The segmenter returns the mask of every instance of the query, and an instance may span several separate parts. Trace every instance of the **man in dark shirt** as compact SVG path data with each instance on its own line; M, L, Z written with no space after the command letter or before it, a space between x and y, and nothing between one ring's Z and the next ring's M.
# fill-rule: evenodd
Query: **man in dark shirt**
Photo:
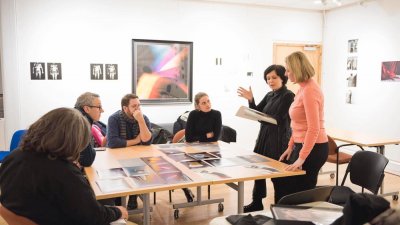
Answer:
M107 146L110 148L119 148L131 146L136 145L150 145L152 141L151 125L149 119L142 112L140 106L140 101L135 94L127 94L122 98L121 103L121 110L119 110L110 116L108 120L107 139ZM128 209L133 209L137 208L137 198L136 194L129 197L128 205Z
M87 119L92 126L93 122L99 121L101 115L104 111L101 104L100 96L97 94L89 92L86 92L79 96L75 104L75 108L79 110ZM93 149L94 145L94 141L93 137L88 146L81 152L79 160L79 164L83 167L87 167L91 166L94 160L97 152Z

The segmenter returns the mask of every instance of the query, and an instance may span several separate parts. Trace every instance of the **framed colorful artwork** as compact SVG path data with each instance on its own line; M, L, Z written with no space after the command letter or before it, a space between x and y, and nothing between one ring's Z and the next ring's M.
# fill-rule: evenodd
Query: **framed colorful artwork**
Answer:
M180 103L192 103L192 82L193 76L192 72L193 52L193 43L180 41L155 40L133 39L132 42L133 50L132 48L133 55L132 59L133 63L132 82L133 91L140 99L143 104L157 104Z

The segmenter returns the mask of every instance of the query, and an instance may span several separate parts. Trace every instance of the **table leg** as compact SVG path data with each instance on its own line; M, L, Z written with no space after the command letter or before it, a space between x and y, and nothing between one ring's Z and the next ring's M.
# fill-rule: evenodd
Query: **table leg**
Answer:
M240 181L239 183L238 181L238 191L237 189L238 193L238 214L239 214L243 213L244 199L244 181Z
M378 153L382 155L386 154L385 153L385 147L384 145L382 146L377 146ZM382 180L382 182L380 190L380 191L381 196L384 192L384 180Z
M149 193L144 193L146 194L142 194L143 207L143 211L144 215L143 222L144 225L150 225L150 198Z

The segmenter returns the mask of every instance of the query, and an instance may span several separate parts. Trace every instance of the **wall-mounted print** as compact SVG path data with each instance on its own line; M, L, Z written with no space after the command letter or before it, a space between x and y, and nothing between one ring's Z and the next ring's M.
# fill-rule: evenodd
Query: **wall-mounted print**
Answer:
M350 73L349 77L347 77L348 85L348 87L356 87L357 83L357 74L355 73Z
M105 64L106 78L106 80L118 80L118 65L116 64Z
M47 63L47 69L48 73L47 78L49 80L62 80L62 76L61 63Z
M188 103L192 102L192 82L193 42L172 41L158 40L154 40L132 39L133 49L133 68L132 77L133 93L136 93L144 104Z
M348 43L348 52L351 53L357 53L358 49L358 39L352 39L354 40L349 40Z
M388 61L386 62L382 62L381 75L381 80L384 81L400 81L400 61Z
M30 62L30 68L31 76L31 80L45 80L45 63L43 62Z
M91 76L90 74L91 80L103 80L103 64L90 64L90 70Z
M346 93L346 103L348 104L352 104L352 91L350 90L349 89Z
M348 57L347 62L347 70L357 70L357 57L355 56L351 56L353 57Z

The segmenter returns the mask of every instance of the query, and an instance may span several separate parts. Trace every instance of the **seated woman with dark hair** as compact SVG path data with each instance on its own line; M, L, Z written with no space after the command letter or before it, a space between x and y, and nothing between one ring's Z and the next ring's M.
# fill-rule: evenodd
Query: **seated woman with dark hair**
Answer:
M105 225L121 218L127 218L128 214L126 209L120 206L114 207L103 206L96 201L94 193L86 179L76 164L83 149L90 143L90 125L78 110L66 108L58 108L47 113L30 126L18 149L13 151L4 161L0 168L0 184L1 194L0 201L3 206L16 214L27 218L39 224L56 224L61 225L65 224L86 225Z

